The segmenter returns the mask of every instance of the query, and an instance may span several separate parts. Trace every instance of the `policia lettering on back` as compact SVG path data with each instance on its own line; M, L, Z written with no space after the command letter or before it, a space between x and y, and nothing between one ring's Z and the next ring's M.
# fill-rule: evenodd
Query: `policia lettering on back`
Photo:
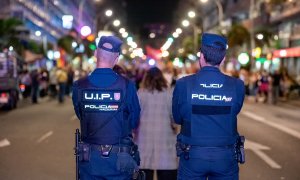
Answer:
M200 64L201 69L196 74L179 79L176 84L173 94L172 107L173 117L176 123L181 125L181 131L177 138L177 153L180 158L180 163L178 171L178 180L195 179L206 180L215 179L238 180L238 162L244 162L243 143L237 131L237 115L240 111L242 107L244 98L244 83L240 80L223 74L219 69L220 65L225 58L227 46L227 41L224 37L213 34L204 33L202 37Z

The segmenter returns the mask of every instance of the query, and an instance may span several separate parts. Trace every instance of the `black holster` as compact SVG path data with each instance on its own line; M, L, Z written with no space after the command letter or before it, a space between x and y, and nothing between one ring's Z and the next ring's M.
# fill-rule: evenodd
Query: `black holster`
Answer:
M89 162L90 160L91 148L89 144L80 142L78 145L79 155L79 161L82 162Z
M238 136L235 146L235 150L236 158L238 162L238 163L243 164L245 163L245 152L244 147L245 137L243 136Z
M191 146L192 145L185 144L179 141L177 141L176 146L176 153L179 158L182 154L184 158L184 159L188 160L189 158L189 153Z

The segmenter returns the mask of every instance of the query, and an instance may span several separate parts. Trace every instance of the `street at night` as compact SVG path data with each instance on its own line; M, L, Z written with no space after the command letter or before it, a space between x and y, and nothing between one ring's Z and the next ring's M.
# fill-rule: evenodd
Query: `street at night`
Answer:
M0 152L1 166L0 173L1 179L18 180L18 179L29 180L75 179L75 159L73 150L75 129L79 127L79 122L74 114L70 99L65 104L61 105L54 101L45 100L39 104L33 106L26 104L22 105L19 109L12 112L1 112L0 117ZM300 143L300 118L299 104L294 103L282 103L276 107L263 104L258 104L250 102L246 103L238 120L240 133L246 136L246 164L240 166L240 179L245 180L261 179L262 180L296 180L300 178L298 166L300 159L299 155ZM8 141L10 145L3 145L4 141Z
M300 17L300 0L0 0L0 180L189 180L300 180Z

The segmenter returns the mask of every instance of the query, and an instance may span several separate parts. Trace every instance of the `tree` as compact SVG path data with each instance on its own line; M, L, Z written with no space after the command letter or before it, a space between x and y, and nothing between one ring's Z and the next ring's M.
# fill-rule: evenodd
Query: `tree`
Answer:
M250 34L248 30L242 25L238 24L234 25L233 25L228 34L228 43L229 47L234 47L241 46L245 43L247 43L247 45L250 41Z
M21 43L20 42L20 38L18 37L18 33L16 29L18 27L23 25L23 22L17 19L13 18L8 18L10 19L0 19L0 47L1 49L6 48L7 48L10 46L12 46L17 50L21 51L22 47Z

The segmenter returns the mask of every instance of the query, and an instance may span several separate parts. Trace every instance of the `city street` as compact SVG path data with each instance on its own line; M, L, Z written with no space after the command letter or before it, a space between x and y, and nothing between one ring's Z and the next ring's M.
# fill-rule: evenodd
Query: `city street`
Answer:
M58 104L57 101L51 101L47 99L42 100L38 105L33 105L24 103L18 109L9 112L1 111L0 114L0 179L3 180L50 180L57 179L64 180L75 179L75 162L73 154L74 138L74 133L79 124L74 114L70 98L67 98L66 104ZM282 103L276 106L248 102L245 105L239 117L239 129L240 133L246 136L246 164L239 166L241 167L240 180L252 180L256 179L269 180L295 180L300 179L299 166L300 158L299 154L300 144L300 115L299 106Z

